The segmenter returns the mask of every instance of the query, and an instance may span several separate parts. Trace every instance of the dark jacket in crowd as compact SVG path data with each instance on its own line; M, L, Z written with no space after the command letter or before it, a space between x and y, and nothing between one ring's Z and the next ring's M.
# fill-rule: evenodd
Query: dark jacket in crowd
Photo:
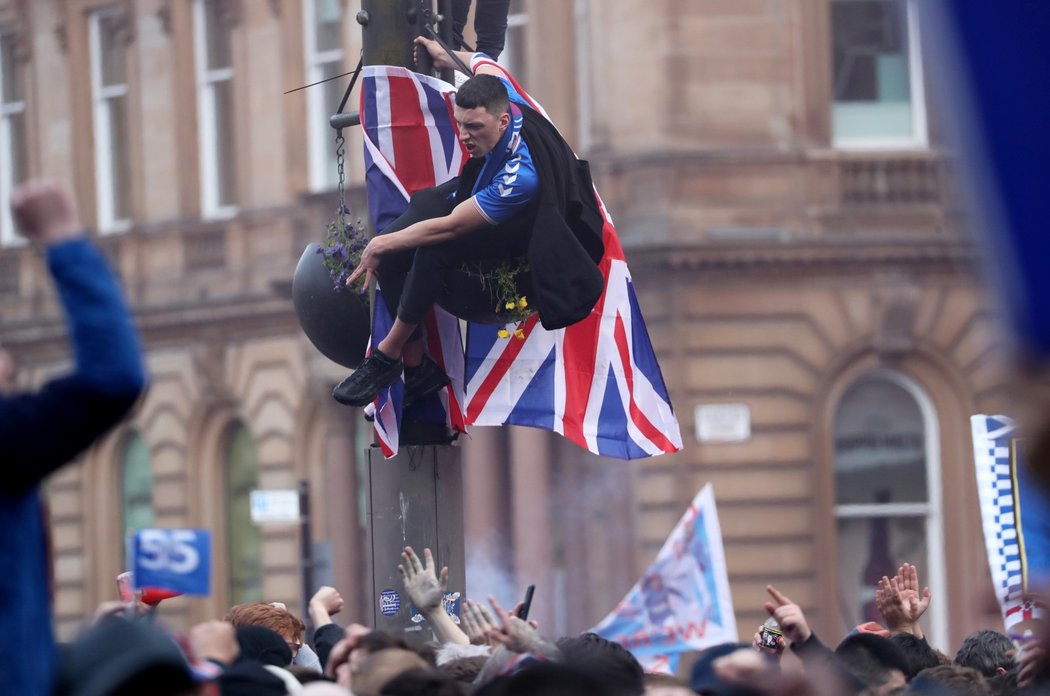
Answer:
M0 460L4 470L0 480L0 554L0 624L9 640L0 654L0 669L6 694L48 694L56 663L49 604L48 556L43 507L36 487L44 477L76 456L123 417L144 389L145 377L135 329L114 277L100 253L87 240L79 239L51 246L46 257L66 313L76 361L72 373L49 382L37 393L0 396Z

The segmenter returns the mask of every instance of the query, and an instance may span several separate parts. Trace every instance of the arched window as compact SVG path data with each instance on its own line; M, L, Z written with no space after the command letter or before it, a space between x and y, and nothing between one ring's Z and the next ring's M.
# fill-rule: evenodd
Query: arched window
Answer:
M934 645L946 645L944 566L940 508L939 457L936 415L928 398L917 385L896 372L878 371L862 377L849 387L839 405L835 423L835 475L839 597L843 633L868 620L883 622L874 604L877 579L895 574L901 563L908 562L918 566L921 584L928 585L938 598L932 605L923 623Z
M225 476L226 496L227 566L229 574L229 605L262 600L261 537L259 528L252 523L250 516L250 494L257 486L257 460L254 442L247 428L239 423L230 429L226 445Z
M120 492L121 527L124 531L125 535L135 530L154 526L155 520L153 501L153 477L151 466L149 449L145 441L139 433L135 432L126 439L121 453Z

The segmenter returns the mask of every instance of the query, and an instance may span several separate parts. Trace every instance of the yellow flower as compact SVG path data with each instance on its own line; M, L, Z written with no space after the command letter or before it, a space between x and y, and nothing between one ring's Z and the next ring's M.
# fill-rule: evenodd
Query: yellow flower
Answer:
M499 338L503 338L504 339L508 338L510 334L509 333L506 329L499 329L498 334Z
M524 331L521 329L517 329L514 333L515 337L519 339L524 339Z
M522 296L518 301L518 307L522 309L526 308L529 305L525 296Z
M506 310L510 310L515 309L516 305L514 301L507 301L505 305Z

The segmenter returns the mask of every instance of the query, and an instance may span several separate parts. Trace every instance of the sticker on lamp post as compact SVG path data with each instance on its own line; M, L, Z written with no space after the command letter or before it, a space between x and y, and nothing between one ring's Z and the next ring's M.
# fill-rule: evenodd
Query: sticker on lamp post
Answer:
M380 593L379 600L379 605L380 613L385 616L393 616L399 613L401 605L400 595L394 589L385 589Z

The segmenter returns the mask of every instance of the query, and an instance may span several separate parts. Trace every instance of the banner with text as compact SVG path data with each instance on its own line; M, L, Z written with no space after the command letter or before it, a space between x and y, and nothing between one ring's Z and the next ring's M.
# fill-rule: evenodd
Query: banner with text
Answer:
M654 562L643 577L612 612L592 630L607 639L619 642L632 652L648 672L675 673L681 653L737 640L738 636L726 569L720 529L712 487L709 483L697 495L662 547Z

